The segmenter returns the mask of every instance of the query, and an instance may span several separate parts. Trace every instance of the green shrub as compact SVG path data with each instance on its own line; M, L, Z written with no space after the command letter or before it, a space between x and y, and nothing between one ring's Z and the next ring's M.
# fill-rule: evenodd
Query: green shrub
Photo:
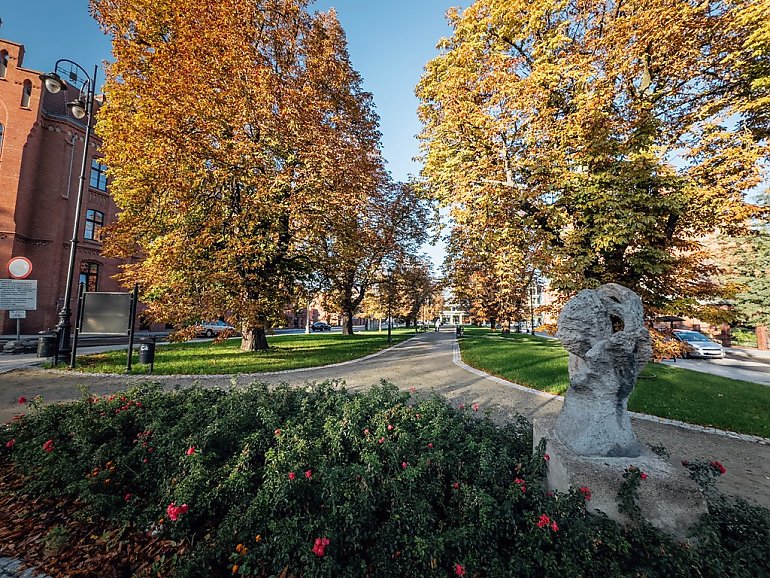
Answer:
M683 544L640 521L626 528L586 510L587 489L552 494L542 487L546 462L541 448L533 452L531 427L522 417L500 428L473 408L454 408L438 397L418 398L386 383L365 393L350 394L334 382L297 389L259 384L229 391L193 387L166 394L158 387L131 390L109 397L86 396L76 403L38 408L0 429L0 466L11 459L29 478L27 489L33 495L78 497L85 513L190 545L176 561L174 575L188 577L252 575L396 577L411 576L760 576L768 571L770 512L715 497L713 511L701 521L693 547Z
M736 345L750 347L757 347L757 340L755 330L748 328L736 327L731 329L730 333L733 344Z

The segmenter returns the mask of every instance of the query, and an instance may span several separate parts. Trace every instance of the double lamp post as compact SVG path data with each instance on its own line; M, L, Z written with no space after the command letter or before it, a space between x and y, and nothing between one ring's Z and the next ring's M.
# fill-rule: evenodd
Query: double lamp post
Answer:
M80 93L76 100L66 103L71 115L79 120L85 119L84 147L77 193L73 226L69 255L66 283L64 290L63 305L58 315L58 323L56 327L59 353L66 355L71 351L71 310L70 305L77 253L82 201L84 191L89 154L89 147L92 128L95 87L98 67L94 66L93 74L89 75L83 67L68 59L61 59L56 62L53 72L39 75L47 91L55 94L68 88L60 73L66 73L70 82L79 85ZM84 78L80 77L81 72Z

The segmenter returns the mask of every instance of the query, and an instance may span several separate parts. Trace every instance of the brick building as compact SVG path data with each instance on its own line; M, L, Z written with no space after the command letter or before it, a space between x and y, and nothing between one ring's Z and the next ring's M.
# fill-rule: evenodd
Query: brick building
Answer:
M38 281L37 310L28 312L21 324L22 333L33 333L56 326L64 294L80 170L83 157L85 119L79 121L67 113L66 103L78 99L79 87L71 86L54 95L46 91L37 71L23 68L24 46L0 38L0 278L9 278L6 265L12 257L27 257L34 267L29 278ZM72 291L73 322L79 281L85 283L89 291L122 291L112 276L118 272L118 261L107 259L101 255L100 233L103 225L114 219L117 209L108 192L104 165L99 162L99 139L92 136L88 152L86 178ZM8 319L8 311L0 311L0 334L16 333L16 321Z

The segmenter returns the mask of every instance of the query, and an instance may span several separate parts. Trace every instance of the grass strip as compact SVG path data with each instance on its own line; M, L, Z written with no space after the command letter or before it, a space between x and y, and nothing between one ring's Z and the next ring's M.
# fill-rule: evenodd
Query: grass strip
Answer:
M203 375L270 372L323 366L360 358L388 347L386 331L369 331L347 336L335 333L317 334L285 334L268 336L269 350L245 353L240 350L241 338L218 343L202 341L160 345L156 347L154 373L161 375L181 374L186 375ZM78 357L76 370L89 373L123 373L126 365L126 349ZM393 344L398 343L414 335L414 329L400 328L392 331ZM138 354L135 350L133 360L135 372L145 372L147 366L138 364Z
M629 400L629 410L699 425L770 438L770 388L762 385L650 362L642 373ZM564 394L569 386L568 355L558 341L525 334L512 333L507 335L481 328L466 328L464 337L460 343L464 363L516 383L555 394Z

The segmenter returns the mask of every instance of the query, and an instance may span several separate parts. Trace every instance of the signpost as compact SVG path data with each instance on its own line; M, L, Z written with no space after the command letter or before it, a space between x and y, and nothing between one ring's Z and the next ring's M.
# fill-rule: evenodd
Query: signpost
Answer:
M13 257L7 264L7 270L12 279L0 279L0 310L9 310L9 319L16 319L16 341L20 342L21 338L20 325L20 320L26 318L26 310L37 310L37 280L25 280L32 273L32 262L25 257Z

